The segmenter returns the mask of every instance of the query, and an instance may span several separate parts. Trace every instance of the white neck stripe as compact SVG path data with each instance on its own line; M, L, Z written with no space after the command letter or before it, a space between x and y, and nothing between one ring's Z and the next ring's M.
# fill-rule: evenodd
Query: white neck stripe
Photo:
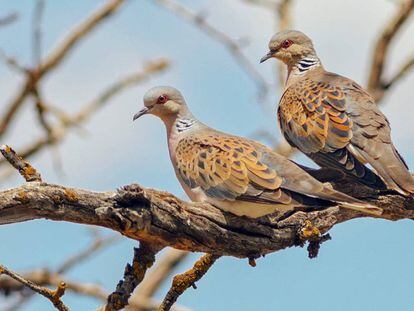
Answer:
M178 131L178 132L182 132L190 129L193 125L197 123L197 120L189 118L182 118L177 121L176 125L175 125Z

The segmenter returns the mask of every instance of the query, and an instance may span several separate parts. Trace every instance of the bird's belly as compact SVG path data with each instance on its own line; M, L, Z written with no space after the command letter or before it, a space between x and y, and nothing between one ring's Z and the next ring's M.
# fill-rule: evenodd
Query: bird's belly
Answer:
M293 206L288 206L284 204L262 204L249 202L239 201L219 200L211 198L207 198L207 202L211 204L224 211L229 212L238 216L245 216L251 218L256 218L260 217L277 212L279 214L283 214L293 209Z
M210 204L224 211L229 212L238 216L245 216L251 218L256 218L260 217L277 212L278 215L281 215L293 210L294 206L290 205L280 204L263 204L250 202L240 201L220 200L207 196L203 190L199 187L194 188L190 188L184 183L182 183L183 188L186 193L190 199L194 202L205 202Z

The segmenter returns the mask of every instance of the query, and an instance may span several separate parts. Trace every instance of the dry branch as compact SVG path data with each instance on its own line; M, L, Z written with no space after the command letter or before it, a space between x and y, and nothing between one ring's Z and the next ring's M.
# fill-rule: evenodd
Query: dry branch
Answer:
M51 290L47 288L38 285L29 280L28 280L14 272L1 265L0 266L0 275L4 274L10 277L16 281L26 286L32 290L36 292L50 300L55 307L57 309L61 311L69 311L69 309L61 300L61 298L64 294L66 289L66 285L64 282L60 282L57 286L56 290Z
M20 174L27 182L38 181L42 181L41 177L37 170L19 156L16 153L12 148L6 145L2 145L0 148L0 151L6 160L16 169L17 169Z
M58 66L75 46L98 26L103 21L114 13L125 0L109 0L108 2L89 17L82 23L73 29L65 39L36 67L33 69L25 69L26 78L20 89L14 99L8 104L3 117L0 121L0 138L4 135L10 124L16 116L16 114L27 98L30 95L36 90L40 80Z
M298 232L306 220L310 220L323 234L336 224L362 216L361 214L338 207L308 213L298 212L288 218L279 221L268 216L258 219L248 219L223 212L208 204L192 203L181 201L171 194L151 189L146 189L136 185L127 186L116 191L96 192L43 183L31 182L18 187L0 192L0 224L16 223L40 218L101 226L112 229L130 238L151 244L157 244L163 246L171 246L177 249L234 256L241 258L257 258L262 255L297 245L298 241ZM385 210L381 218L393 220L404 219L414 219L414 204L412 199L390 194L378 197L374 202Z
M152 266L155 261L155 255L161 248L156 243L148 244L144 242L141 242L139 248L134 248L134 256L132 265L128 264L126 266L123 279L118 284L115 291L108 296L108 302L105 307L105 311L120 310L128 305L128 301L132 293L135 289L143 280L147 270Z
M123 0L109 0L106 4L101 7L89 17L72 30L69 34L46 58L42 63L39 69L39 75L42 75L51 72L51 70L56 68L62 61L73 49L78 43L79 45L81 39L83 39L94 30L97 26L115 13L125 1Z
M59 112L59 118L62 123L52 127L49 134L36 140L19 153L22 157L27 159L41 151L46 147L54 145L62 141L70 129L77 127L90 119L96 112L104 107L112 99L117 95L129 88L137 85L149 79L155 75L164 71L169 67L170 63L165 59L160 58L149 62L145 64L143 69L128 75L114 82L106 88L93 100L85 104L77 113L72 116ZM43 104L43 108L50 111L54 108ZM6 160L0 160L0 166L6 163Z
M148 275L143 281L134 293L130 300L130 303L136 301L136 302L140 301L144 297L153 297L158 289L162 286L163 282L172 272L177 266L180 263L188 256L189 252L173 249L169 249L156 263L153 269L149 271Z
M403 0L396 14L389 21L381 33L374 47L370 72L368 82L367 84L368 90L378 102L384 97L384 91L392 85L383 78L384 71L391 42L412 13L414 8L414 0ZM405 71L400 75L402 75L413 65L409 65L407 69L401 68ZM400 76L397 72L396 77ZM406 63L410 64L410 62Z
M4 16L0 17L0 27L6 26L14 22L18 19L18 14L15 12L13 12L9 14Z
M226 255L249 259L250 265L255 265L255 259L268 253L294 246L303 246L306 240L310 242L308 249L310 258L317 256L321 243L331 237L323 234L336 224L365 215L336 206L308 213L298 212L287 218L281 218L274 215L253 219L237 216L223 212L208 204L188 203L180 200L168 193L150 189L145 189L137 185L130 185L116 191L96 192L70 188L39 182L31 182L18 187L0 192L0 225L25 221L41 218L101 226L117 231L130 238L140 241L140 249L135 249L133 264L126 267L123 280L119 282L115 292L109 295L105 310L119 310L125 307L136 286L141 283L147 270L155 262L155 254L165 246L171 246L178 249L204 252L215 255L207 255L198 262L193 269L183 275L175 277L171 288L159 310L169 310L178 297L191 285L202 277L219 256ZM380 218L395 220L406 218L414 220L414 198L405 198L398 195L383 195L372 202L383 208L384 212ZM53 303L61 310L66 310L60 299L67 287L61 282L56 291L49 291ZM36 291L40 288L28 280L7 274ZM13 164L15 155L7 158ZM143 303L137 309L144 308Z
M248 75L254 82L257 87L258 98L262 98L268 93L268 86L263 76L256 70L256 66L243 54L242 48L239 42L217 28L212 24L208 22L203 14L197 14L181 4L173 0L155 0L154 2L160 5L180 17L190 22L213 39L222 44L232 55L238 64Z
M169 311L180 295L184 293L185 290L192 286L196 288L195 282L199 281L207 272L219 257L220 256L209 254L204 255L195 263L193 268L182 274L180 274L174 277L171 287L158 310L159 311Z

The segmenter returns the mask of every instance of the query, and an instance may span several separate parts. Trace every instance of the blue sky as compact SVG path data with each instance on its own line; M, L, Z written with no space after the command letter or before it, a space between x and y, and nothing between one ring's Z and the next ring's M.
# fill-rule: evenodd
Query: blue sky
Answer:
M221 45L191 25L148 1L137 1L128 3L117 15L82 42L59 69L48 77L42 86L48 101L73 113L113 81L140 68L143 62L161 57L168 57L172 63L171 69L148 82L121 94L86 124L87 134L71 133L58 148L64 165L64 176L56 172L53 165L53 152L45 151L32 160L47 181L96 190L112 189L133 182L149 187L167 190L181 197L185 196L174 176L168 157L164 126L155 118L147 117L132 125L131 117L142 105L142 96L146 89L155 85L171 85L181 89L195 115L212 126L234 134L247 136L258 129L267 128L279 138L274 111L281 91L277 89L267 97L265 109L256 102L256 86ZM220 259L199 283L197 290L189 289L178 302L197 311L216 310L297 310L305 308L318 311L337 310L411 310L414 300L412 289L414 250L410 246L414 236L414 227L410 221L391 222L367 219L358 219L335 227L331 232L333 240L324 244L317 259L309 260L305 249L295 248L269 255L258 261L257 267L251 268L246 261L228 257ZM350 1L297 0L294 9L294 26L312 36L325 68L350 77L363 84L366 80L373 39L395 9L395 2L386 0ZM0 227L0 262L17 271L42 266L56 267L64 258L88 245L90 238L85 226L49 221L35 221ZM274 66L269 62L259 65L258 60L266 52L268 40L273 33L275 22L271 13L235 0L181 1L195 10L208 10L208 20L234 38L249 38L250 43L245 52L269 83L273 81ZM385 99L383 109L392 124L394 141L410 166L414 168L414 151L411 132L406 127L411 124L414 73L404 79ZM79 266L68 274L69 279L100 283L111 291L121 276L126 262L131 260L134 241L125 239L95 256L93 260ZM44 39L44 52L50 51L62 35L103 1L66 1L47 1L43 25ZM26 64L31 64L30 43L30 19L35 1L2 1L0 16L14 10L20 11L20 20L9 27L0 29L0 47ZM16 147L23 146L40 135L32 106L28 105L8 136L1 141ZM411 22L398 37L390 52L392 60L386 70L390 74L414 51L414 22L411 17ZM20 77L0 63L0 111L16 91ZM91 310L100 304L97 300L66 294L63 300L75 310ZM24 310L52 310L49 302L37 296ZM0 186L4 188L20 184L19 176L15 176ZM193 254L177 271L187 269L200 254ZM303 163L310 164L302 155L295 158ZM164 286L156 296L162 298L166 291Z

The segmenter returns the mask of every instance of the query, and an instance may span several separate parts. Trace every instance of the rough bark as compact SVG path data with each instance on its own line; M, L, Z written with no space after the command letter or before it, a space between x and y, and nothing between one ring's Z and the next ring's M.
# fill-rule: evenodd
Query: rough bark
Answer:
M248 219L223 212L208 204L191 203L185 202L166 192L143 188L138 185L131 185L115 191L98 192L76 189L46 183L32 182L18 187L0 192L0 224L14 223L43 218L53 220L95 225L112 229L130 238L144 242L173 247L181 250L196 251L221 255L228 255L243 258L256 258L265 254L301 244L300 233L308 221L318 228L321 234L326 233L333 225L365 215L339 207L332 207L324 210L307 213L298 212L287 218L280 220L270 217L264 217L257 219ZM380 196L373 201L385 210L381 218L395 220L407 218L414 219L414 198L406 198L393 194Z

